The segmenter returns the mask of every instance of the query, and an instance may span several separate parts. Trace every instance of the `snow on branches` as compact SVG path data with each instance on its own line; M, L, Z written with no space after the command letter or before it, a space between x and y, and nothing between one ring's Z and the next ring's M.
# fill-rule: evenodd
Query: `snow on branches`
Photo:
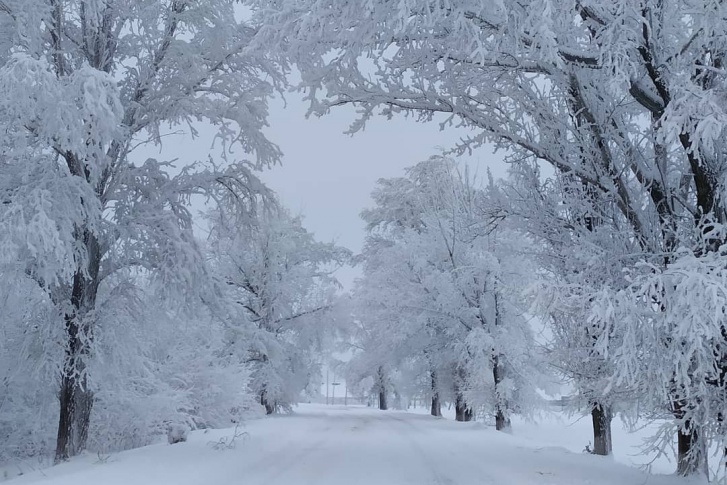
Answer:
M394 383L394 389L454 402L465 417L476 412L495 416L498 429L508 428L511 414L531 412L537 401L538 357L529 323L523 315L522 285L525 280L526 268L517 241L520 237L504 228L490 225L484 216L488 210L487 190L476 188L468 173L460 173L453 161L438 156L408 169L406 178L381 180L374 193L375 207L363 212L369 231L364 257L364 277L359 281L354 295L357 309L354 318L361 331L354 334L354 347L359 349L348 370L353 382L375 376L380 369L396 370L415 379L417 386L402 382Z
M359 131L376 112L389 117L401 113L422 121L442 120L442 129L455 123L471 128L474 133L453 150L461 153L489 142L508 150L515 173L548 164L549 181L568 188L553 198L542 190L541 171L515 191L532 195L544 205L535 209L547 218L536 221L532 214L520 214L531 237L567 259L562 266L549 261L545 269L553 278L564 277L562 288L583 285L572 294L584 295L581 314L569 320L573 325L585 325L593 289L602 283L617 293L625 288L623 281L612 269L631 268L639 261L664 269L681 258L681 247L700 255L718 250L726 240L710 228L725 223L724 179L727 168L724 145L726 84L724 67L727 6L720 2L694 2L683 0L546 1L542 0L482 2L353 0L342 2L247 0L261 29L256 45L282 50L294 59L301 73L301 89L307 90L311 113L324 114L338 105L356 105L359 117L351 126L351 132ZM550 244L559 239L569 242L567 248L583 259L591 251L611 262L604 273L602 281L590 281L571 272L587 269L579 262L569 265L567 252ZM689 474L704 468L691 449L705 446L695 425L679 431L679 472ZM704 355L721 352L713 339L702 340ZM682 401L682 390L671 398ZM669 388L670 377L659 385ZM690 405L699 407L699 396ZM673 417L680 422L681 410Z
M201 198L224 207L241 224L249 223L258 203L272 197L252 171L278 162L281 151L261 133L266 123L269 96L284 85L285 64L276 57L248 48L256 30L237 18L233 1L135 0L6 0L0 9L0 127L4 134L0 147L3 159L0 175L0 261L3 273L14 275L14 281L34 281L54 316L35 323L47 334L55 334L63 351L56 354L60 404L55 461L62 461L82 451L93 432L92 410L123 412L123 397L106 387L102 377L112 372L100 362L117 352L131 362L138 358L163 367L154 352L133 329L141 329L151 314L144 309L145 291L152 292L163 302L159 308L170 309L172 299L192 305L218 306L214 282L193 229L192 199ZM160 146L165 131L185 125L194 136L196 121L216 124L223 153L221 161L181 160L178 164L142 158L137 147L150 143ZM150 398L156 394L139 381L145 372L128 370L129 390ZM110 335L140 338L124 347L112 341ZM232 160L232 148L248 155L249 160ZM188 347L183 354L192 360L205 358ZM243 376L236 385L244 390L246 372L233 372ZM128 330L124 335L111 329L115 324ZM170 331L171 326L159 326L155 331ZM208 351L214 354L217 343L211 342Z

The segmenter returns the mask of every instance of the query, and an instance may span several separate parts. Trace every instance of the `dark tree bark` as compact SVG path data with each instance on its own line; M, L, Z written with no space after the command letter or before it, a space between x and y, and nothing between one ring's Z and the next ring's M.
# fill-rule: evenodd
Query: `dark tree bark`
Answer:
M496 430L501 431L509 430L511 426L510 420L507 414L508 407L508 402L501 394L502 382L504 381L506 373L504 358L496 349L493 349L493 377L495 385L495 412ZM495 285L494 299L495 311L495 325L498 326L502 325L502 317L500 309L497 285Z
M435 371L432 371L431 374L432 398L431 399L431 415L437 417L441 417L441 405L437 381L437 375Z
M594 439L593 454L604 456L609 456L612 452L611 424L612 418L612 413L609 406L597 402L592 404L591 413Z
M61 388L59 393L60 409L55 459L56 464L77 455L85 449L87 443L93 397L92 393L87 389L87 383L64 371L61 380Z
M683 476L693 475L702 472L706 472L707 466L707 456L703 444L700 439L699 431L688 421L684 424L684 429L679 429L677 436L678 440L677 453L677 474Z
M264 383L260 392L260 404L265 407L266 415L272 415L276 410L276 405L275 401L271 401L268 397L267 389L267 385ZM261 366L267 366L269 360L267 355L263 354L261 358Z
M505 370L504 357L495 352L493 358L493 377L495 385L495 418L496 430L501 431L505 431L510 429L511 423L507 414L507 402L500 393L503 382L505 378ZM501 322L497 293L495 293L495 311L496 325L500 326Z
M473 410L466 401L462 388L462 384L465 380L465 371L463 367L458 367L455 376L454 384L456 421L464 422L473 420L474 416Z
M387 402L386 385L386 381L384 372L383 367L380 366L378 370L378 380L379 402L379 410L387 410L388 408Z
M388 409L387 402L386 390L384 388L380 388L379 391L379 409L382 410L386 410Z
M493 360L493 374L495 385L496 394L495 405L495 412L496 430L503 431L510 429L511 423L509 418L506 413L506 404L499 394L500 387L505 375L504 365L501 356L496 355Z
M438 394L433 396L432 395L430 415L437 417L441 417L442 416L441 411L441 405Z
M501 409L497 409L495 418L496 422L496 430L501 431L506 431L510 429L511 425L510 420L506 416Z
M460 393L458 393L455 398L455 420L461 422L465 421L465 416L466 406L462 397Z
M275 403L270 401L267 397L267 391L264 389L260 394L260 404L264 407L266 411L266 415L270 415L274 413L276 409Z
M462 384L465 378L465 372L462 367L458 367L455 372L454 381L455 407L455 420L462 422L466 420L467 403L466 403L462 389Z
M674 394L672 413L681 424L677 432L677 474L684 476L697 474L701 472L707 474L707 452L705 444L700 433L699 426L687 418L689 404L686 400L681 398L679 391L675 389Z
M86 373L87 360L90 353L90 344L93 338L92 322L84 318L95 306L99 282L98 279L101 256L100 245L95 235L85 228L82 232L83 242L87 252L88 264L86 270L78 269L74 277L71 292L71 311L65 315L66 350L64 366L62 370L59 394L59 422L57 434L55 461L57 463L67 460L85 450L87 442L93 401L93 396L89 388Z
M472 408L467 405L460 393L456 398L455 403L456 421L465 422L472 421L474 418L474 413Z

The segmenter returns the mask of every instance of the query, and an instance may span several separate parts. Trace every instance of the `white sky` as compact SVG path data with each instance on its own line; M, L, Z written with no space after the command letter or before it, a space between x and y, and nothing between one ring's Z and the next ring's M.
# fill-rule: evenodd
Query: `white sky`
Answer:
M360 251L364 240L364 225L358 214L366 207L371 205L370 194L378 179L404 175L402 170L441 152L442 148L452 148L468 131L450 127L441 132L438 122L420 123L401 117L388 120L384 117L372 119L364 131L352 136L343 134L356 116L353 107L341 107L321 118L305 118L307 106L299 93L286 94L287 105L278 99L272 101L267 137L280 146L284 154L282 165L270 169L259 175L276 192L284 204L294 215L304 215L304 226L323 242L333 241L356 252ZM197 126L201 136L193 140L189 134L166 136L162 141L161 154L159 147L147 146L140 148L136 155L143 158L154 157L165 160L178 158L180 167L194 160L207 160L215 130L210 126ZM462 157L462 162L470 165L481 181L486 180L486 168L490 168L496 178L505 176L507 167L503 162L501 153L493 154L491 149L484 147L470 157ZM360 274L357 269L344 268L336 274L346 289L350 289L354 278ZM184 132L186 127L180 126L175 131Z
M371 205L370 194L379 178L402 176L403 169L453 146L468 131L449 127L441 132L438 123L417 123L413 119L395 118L389 121L385 117L373 118L364 131L352 136L343 134L356 116L353 107L342 107L321 118L305 118L306 105L296 92L287 96L287 107L279 100L274 101L271 111L269 137L281 147L284 153L283 164L268 171L262 175L263 180L278 193L283 203L295 214L303 214L305 227L314 233L319 240L336 242L356 252L360 251L364 238L364 225L359 216L362 209ZM486 170L489 166L496 178L505 176L507 168L502 161L502 153L492 154L492 150L484 147L470 157L462 157L462 161L478 171L480 180L486 180ZM358 270L344 269L337 275L345 287L349 288Z

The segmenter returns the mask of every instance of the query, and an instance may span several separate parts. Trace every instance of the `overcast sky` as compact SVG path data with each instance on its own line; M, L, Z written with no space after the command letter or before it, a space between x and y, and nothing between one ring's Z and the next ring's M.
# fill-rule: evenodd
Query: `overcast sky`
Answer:
M287 95L287 108L279 100L274 102L271 111L269 135L284 151L283 165L267 171L262 177L270 187L276 191L285 205L295 214L303 214L305 225L319 240L336 242L356 252L360 251L364 238L364 227L359 215L362 209L371 205L370 195L377 179L403 175L403 169L440 152L442 148L450 148L468 132L462 129L448 128L441 132L437 123L418 123L411 119L397 118L389 120L383 117L373 119L364 131L352 136L343 134L356 115L352 107L342 107L321 118L305 118L306 106L298 94ZM490 167L496 178L506 175L506 168L500 153L493 155L491 149L483 148L462 160L478 170L480 179L486 179L486 168ZM358 272L354 270L342 270L338 276L347 289Z
M364 225L358 214L366 207L371 205L370 194L378 179L403 175L403 169L440 153L442 149L453 147L468 131L451 127L441 131L438 123L420 123L401 117L388 120L384 117L372 119L364 131L352 136L344 134L355 115L353 107L341 107L321 118L304 118L307 107L297 92L286 95L287 106L279 99L273 100L267 136L279 145L284 153L283 164L263 172L260 176L280 197L285 206L295 215L304 215L304 226L316 235L316 239L327 242L333 241L356 252L360 251L364 240ZM147 146L140 149L136 156L158 158L166 160L178 158L180 167L194 160L207 160L215 130L211 127L198 127L201 136L193 140L189 134L164 136L160 155L159 147ZM461 157L462 163L468 163L477 173L481 181L486 180L486 169L490 167L495 177L503 177L507 171L501 153L493 154L491 149L481 148L470 157ZM336 275L347 290L360 271L346 267Z

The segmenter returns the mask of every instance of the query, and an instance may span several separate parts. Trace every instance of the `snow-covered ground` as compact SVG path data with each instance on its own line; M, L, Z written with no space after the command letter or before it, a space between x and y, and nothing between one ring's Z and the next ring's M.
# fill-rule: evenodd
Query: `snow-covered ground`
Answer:
M249 421L232 448L215 446L233 437L234 430L226 430L192 433L188 442L174 445L159 444L106 457L87 456L53 468L27 474L11 481L12 485L30 484L65 485L224 485L233 484L256 485L338 485L361 484L396 485L403 484L430 485L584 485L682 485L689 482L674 476L662 475L649 476L635 467L620 463L620 454L616 460L576 452L588 442L587 434L563 432L567 425L518 423L514 435L504 434L480 423L459 423L422 414L393 411L384 412L364 407L304 405L293 415ZM587 432L587 428L578 423L571 431L581 427ZM616 447L622 445L616 437Z
M516 416L513 420L513 434L517 437L528 441L534 446L544 446L559 447L574 453L583 453L587 445L592 447L592 428L590 415L572 415L554 407L549 411L544 411L533 419L525 420ZM617 462L649 471L655 474L671 474L676 470L675 450L668 450L659 456L656 451L650 450L647 441L656 434L662 422L643 423L634 430L617 417L612 421L613 459ZM454 420L455 412L453 408L442 407L443 417ZM429 409L420 407L409 411L421 414L429 414Z

